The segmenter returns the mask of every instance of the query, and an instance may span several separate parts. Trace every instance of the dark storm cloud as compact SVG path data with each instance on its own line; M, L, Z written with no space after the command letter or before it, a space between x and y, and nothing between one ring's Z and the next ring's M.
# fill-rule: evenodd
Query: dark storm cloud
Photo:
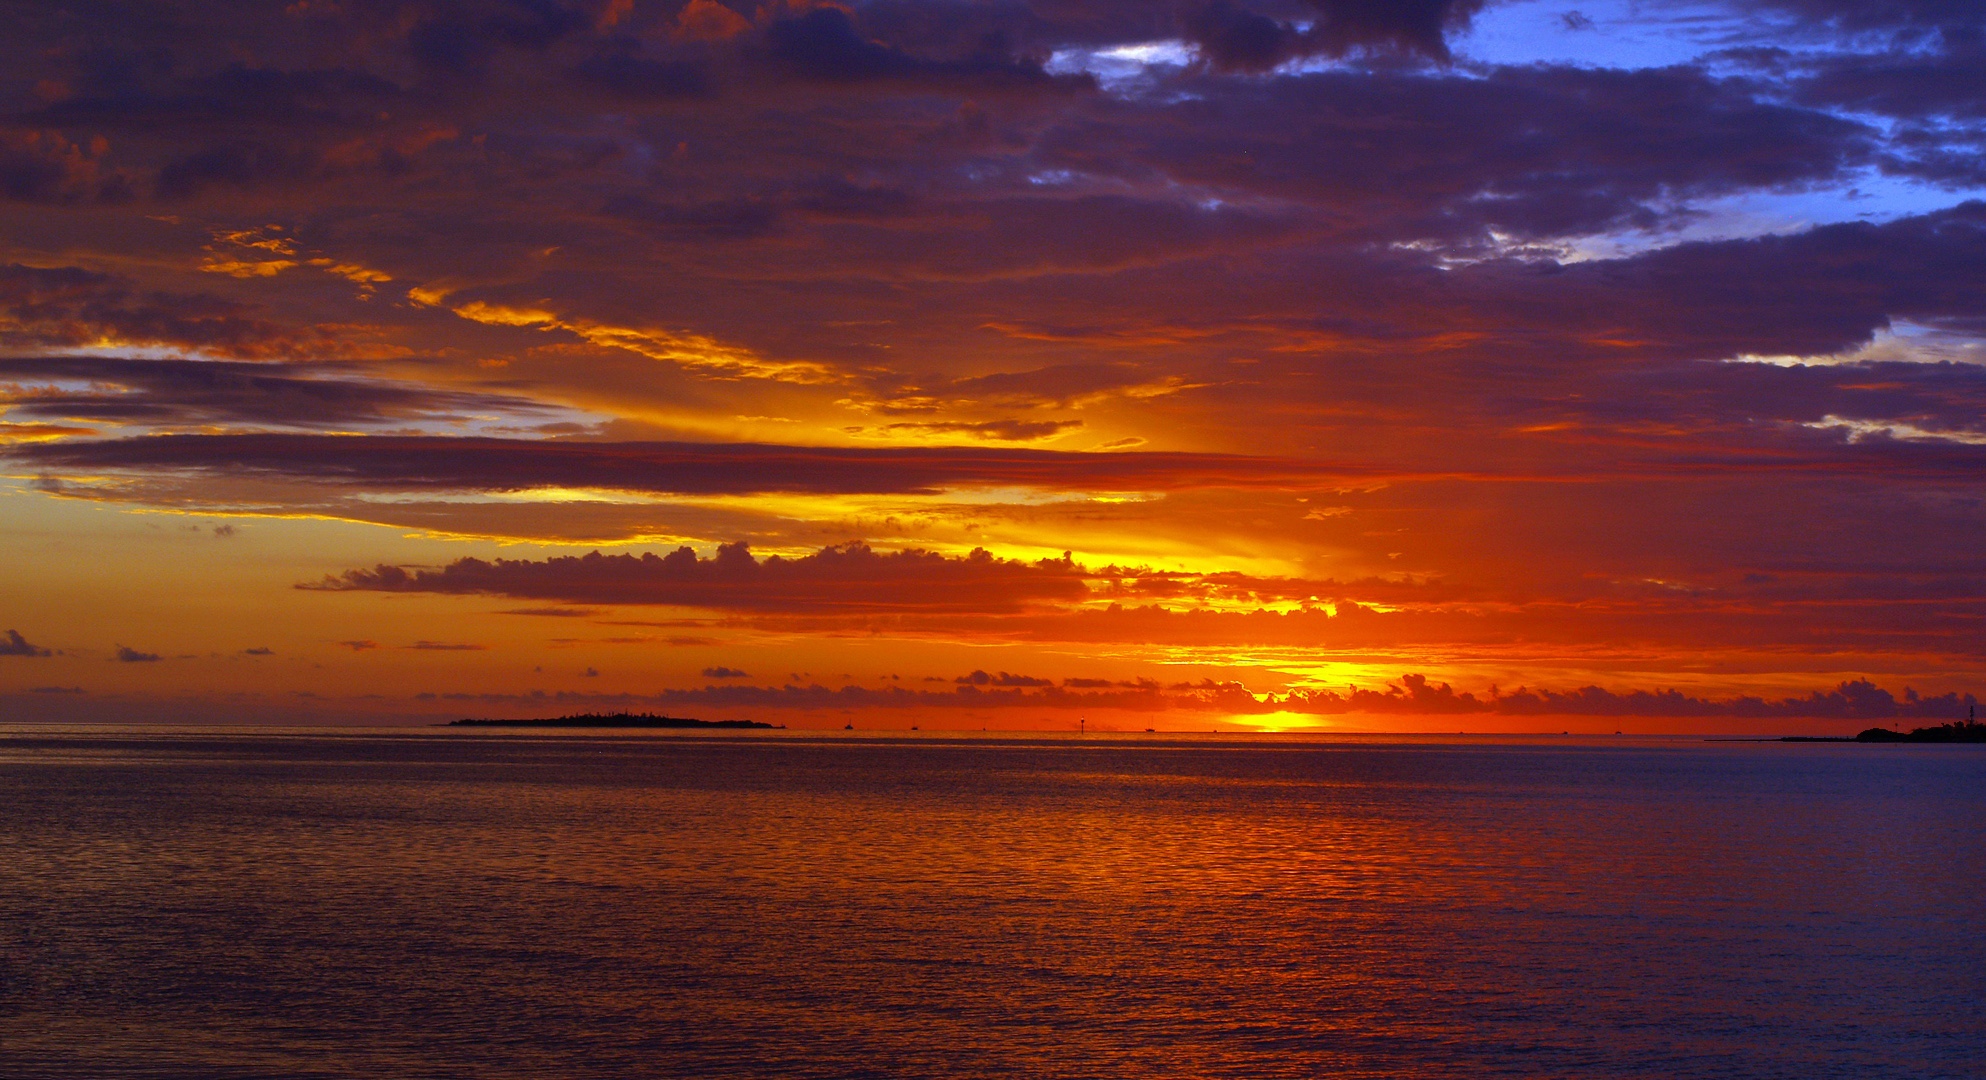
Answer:
M1086 249L1194 247L1207 224L1238 228L1263 208L1205 205L1176 223L1159 219L1167 200L1102 196L1055 221L1059 195L1034 188L1030 163L1140 180L1152 170L1216 193L1303 200L1358 236L1461 235L1491 227L1524 237L1657 225L1681 198L1829 179L1870 158L1876 132L1823 113L1776 103L1776 87L1709 78L1695 70L1499 69L1491 79L1382 68L1271 79L1187 75L1174 92L1128 101L1062 93L1084 81L1047 75L1031 55L1074 43L1127 44L1178 31L1155 5L965 4L940 16L911 3L816 8L774 16L744 7L736 42L681 41L681 5L645 6L608 21L603 9L468 3L355 8L336 20L312 11L288 20L246 11L237 19L173 10L161 32L179 40L158 71L111 82L75 78L72 95L10 114L16 131L64 139L76 161L21 172L22 190L79 193L120 169L149 177L140 185L170 199L355 177L428 191L440 177L474 178L480 199L500 202L583 175L591 180L579 203L679 242L777 237L795 208L817 218L895 216L924 201L934 183L1019 186L1021 200L961 208L1007 220L998 242L950 252L971 239L958 220L925 243L891 244L889 254L946 274L971 275L960 256L1013 258L1047 268L1122 263L1124 254L1078 261L1001 250L1028 246L1026 218L1041 217L1042 238L1080 236ZM1441 55L1443 29L1462 25L1480 5L1472 0L1320 0L1263 14L1228 1L1183 10L1186 24L1208 30L1213 65L1250 68L1248 45L1209 25L1304 22L1309 51L1385 45ZM979 97L995 89L1043 91L1072 117L1003 122L976 104L955 117L912 104L924 93ZM817 89L848 85L902 98L903 108L769 95L755 56ZM668 109L659 129L596 124L605 95ZM487 95L409 82L402 45L430 67L492 82ZM728 147L719 159L657 160L668 140ZM269 44L305 29L326 35L324 48L285 58ZM961 141L934 137L955 123L991 125ZM107 158L86 148L103 134L113 135ZM484 59L511 57L482 74Z
M1382 46L1444 57L1443 36L1483 6L1475 0L1321 0L1260 10L1222 0L1210 6L963 4L939 17L915 4L865 4L851 13L829 5L776 16L744 7L737 42L681 41L682 5L643 6L611 21L600 6L396 4L290 18L221 3L207 13L138 4L159 17L153 36L170 43L107 62L68 57L71 95L7 113L15 131L61 133L85 160L90 135L144 132L172 138L142 153L120 138L111 153L149 171L151 190L179 200L213 189L290 185L337 175L399 176L434 140L418 132L471 127L493 136L478 171L500 171L500 102L515 94L531 116L593 113L592 92L671 104L713 97L716 123L762 123L772 117L726 114L728 93L757 94L753 57L814 83L979 95L997 89L1074 90L1083 80L1049 75L1028 54L1079 44L1125 44L1190 31L1215 68L1262 69L1286 55ZM1503 69L1489 80L1370 69L1286 79L1202 80L1183 94L1117 105L1135 114L1065 131L1061 148L1112 132L1092 157L1147 141L1179 141L1170 153L1152 148L1152 163L1187 174L1194 150L1243 187L1286 189L1308 174L1310 197L1374 196L1372 177L1426 203L1476 195L1512 204L1481 209L1489 223L1535 231L1637 224L1652 197L1817 180L1866 155L1870 132L1839 119L1771 103L1773 88L1711 79L1691 70ZM18 170L23 197L66 191L81 200L99 182L43 151L21 150L43 164ZM417 87L404 67L409 56L430 70L493 81L487 100L466 90ZM892 120L840 118L821 133L881 133ZM1310 139L1242 146L1245 131L1306 132ZM273 48L301 31L325 37L316 51ZM825 162L849 159L845 143L817 151ZM714 69L735 69L735 87L723 90ZM1238 155L1254 155L1258 165L1237 170ZM498 70L519 89L495 86ZM109 158L88 169L114 171Z
M346 573L303 588L331 591L422 592L493 595L574 603L666 604L735 610L837 613L980 611L1016 611L1034 602L1079 598L1085 590L1077 566L1050 559L1032 563L994 558L981 549L958 559L918 550L878 553L859 543L830 547L804 557L758 559L741 543L720 546L713 558L701 559L687 546L660 558L652 553L552 558L544 561L460 559L437 571L384 565Z
M1230 0L1214 0L1203 7L1187 14L1183 20L1187 38L1194 43L1205 61L1223 70L1257 73L1269 70L1299 54L1305 43L1305 35L1293 25L1258 13Z
M1208 63L1228 71L1263 72L1296 57L1318 55L1340 56L1357 49L1416 53L1444 63L1450 59L1446 33L1466 26L1486 0L1308 0L1301 21L1277 19L1233 0L1215 0L1184 15L1183 29Z
M26 640L17 630L8 629L4 640L0 640L0 656L39 657L47 657L52 655L51 650L35 646Z
M330 427L411 419L457 421L492 412L524 415L549 411L547 406L512 395L459 391L359 377L337 368L235 362L84 356L0 358L0 401L22 416L90 420L115 423L249 423L309 427ZM86 389L34 387L35 379L86 384ZM5 393L6 382L23 389Z
M1008 54L1006 43L993 36L970 56L940 60L921 58L861 34L849 12L833 6L819 6L793 16L773 21L765 30L765 43L778 66L794 78L827 83L899 82L979 92L1052 89L1081 90L1091 86L1088 77L1050 76L1035 62L1019 61Z
M1210 16L1206 0L1159 4L1145 0L1018 0L929 5L903 0L871 0L854 6L862 30L915 53L957 54L989 40L1014 42L1013 51L1020 54L1068 47L1101 48L1184 36L1196 44L1209 62L1250 70L1265 70L1264 56L1341 55L1355 51L1415 54L1440 61L1448 58L1446 35L1465 28L1484 0L1302 0L1295 2L1236 0Z
M1257 249L1316 233L1321 225L1309 209L1248 199L1233 204L1183 198L1177 188L1153 192L1094 191L1087 184L1065 192L1029 191L1027 177L990 177L980 191L921 197L898 213L880 206L875 214L818 213L817 187L802 185L777 195L686 203L617 196L604 206L607 213L664 239L702 242L779 238L782 247L810 253L802 262L788 263L775 251L762 251L776 262L763 268L777 276L816 280L853 278L922 285L1068 274L1096 274ZM963 154L956 162L961 169L981 170L980 160Z
M129 176L100 160L85 147L56 134L0 128L0 199L25 203L110 206L129 202L135 197Z
M795 203L799 209L825 218L861 220L870 219L886 219L904 215L916 207L918 199L914 193L903 188L878 184L860 185L839 177L826 177L800 188Z
M748 672L723 666L703 668L702 675L707 678L718 678L722 679L745 678L749 677Z
M1621 372L1617 379L1595 380L1600 386L1610 382L1616 393L1580 401L1539 402L1534 420L1571 419L1644 428L1655 423L1710 428L1746 423L1910 425L1918 431L1951 438L1986 437L1986 366L1953 362L1919 363L1869 361L1843 364L1687 363L1639 366Z
M1335 51L1358 46L1387 45L1416 50L1439 59L1446 59L1444 33L1465 26L1488 0L1305 0L1319 18L1316 31Z
M737 198L703 202L663 203L640 195L624 195L611 198L602 208L603 214L651 227L651 235L674 240L699 241L747 240L765 236L777 231L785 208L781 203L766 199Z
M128 93L98 96L77 96L6 118L9 122L26 127L85 128L110 131L125 129L154 134L162 129L235 130L246 124L286 129L322 127L356 129L371 127L380 108L396 104L401 88L386 80L365 73L333 70L291 71L233 65L211 75L192 78L162 94Z
M1986 98L1979 90L1986 81L1986 34L1975 28L1962 37L1946 36L1943 47L1933 51L1903 51L1875 55L1847 53L1800 63L1801 73L1791 84L1801 99L1824 107L1892 117L1896 127L1888 139L1880 163L1885 172L1959 189L1986 186L1986 167L1980 164L1986 150Z
M544 49L587 27L592 20L580 6L549 0L470 0L466 2L412 3L394 5L409 14L418 12L421 20L409 30L406 41L409 52L423 65L449 73L464 74L480 70L491 54L503 48L531 51Z
M324 346L316 335L299 332L256 318L254 306L211 295L143 290L116 276L74 267L39 267L0 264L0 341L17 348L68 347L99 344L108 339L123 344L149 344L198 349L233 356L254 358Z
M1088 76L1048 75L1036 56L1016 54L997 32L914 52L876 37L837 6L728 13L737 33L713 36L692 32L698 13L727 11L715 4L569 5L526 0L463 1L271 7L253 3L67 4L75 24L43 27L42 49L18 48L16 58L40 74L36 94L0 99L0 197L47 203L116 204L143 194L170 203L314 189L345 180L368 184L432 181L438 171L472 169L487 180L515 169L518 181L543 181L543 169L517 154L521 146L552 143L602 108L667 109L691 102L759 98L782 81L818 88L855 87L861 94L1064 95L1090 88ZM609 136L581 170L619 159L630 150L626 136ZM76 23L96 28L87 46L73 34Z
M1690 68L1638 70L1543 67L1498 69L1493 78L1472 79L1407 71L1331 71L1271 80L1206 77L1190 83L1191 94L1097 102L1046 132L1039 150L1044 160L1088 172L1134 178L1144 169L1215 191L1301 200L1341 219L1341 229L1364 237L1465 236L1489 227L1523 237L1547 237L1661 225L1680 199L1829 180L1873 159L1875 131L1824 112L1774 103L1742 80L1718 80Z
M315 156L299 148L246 139L236 139L211 145L191 154L169 161L158 170L155 189L160 199L175 200L196 196L215 186L245 188L302 181L311 178L317 171L319 163Z
M1978 5L1966 0L1737 0L1739 8L1764 17L1766 28L1751 30L1758 44L1729 48L1718 57L1782 85L1787 99L1837 111L1884 116L1896 122L1879 163L1884 171L1956 187L1977 187L1986 182L1979 160L1986 147L1986 98L1979 91L1986 74L1986 29ZM1806 45L1801 50L1784 47L1793 41Z
M1038 58L1070 43L1124 44L1179 31L1169 9L1151 13L1136 5L968 4L939 18L915 5L823 6L776 16L744 7L736 40L694 42L683 39L682 5L644 5L610 21L604 8L462 3L359 6L337 12L298 9L289 18L249 6L217 4L202 12L166 5L135 5L158 18L145 48L53 50L34 61L66 95L0 115L21 144L16 183L22 198L104 199L128 197L133 185L168 201L287 188L350 177L376 184L419 183L472 168L486 197L501 195L507 178L530 186L546 179L525 146L549 146L558 131L586 128L607 97L631 105L707 102L706 114L671 113L671 128L734 141L757 129L803 153L786 164L841 172L857 158L892 158L944 175L943 159L969 147L895 140L893 130L927 119L894 111L764 99L765 65L815 87L860 86L865 95L1067 95L1089 87L1088 77L1046 74ZM1296 11L1309 25L1299 52L1382 46L1442 55L1442 30L1460 26L1480 4L1470 0L1316 0ZM656 198L635 184L607 204L615 214L642 207L672 235L764 235L777 213L760 192L724 198ZM802 202L819 214L899 212L904 203L865 184L868 197L850 203L848 189L805 196ZM600 152L574 159L579 174L645 154L646 132L591 136ZM1003 159L1025 129L1002 131L997 122L979 137ZM817 147L778 113L817 117ZM1229 5L1187 17L1201 27L1215 14L1262 19ZM733 156L730 163L749 175L762 166ZM653 180L681 171L652 162ZM717 181L702 161L693 182ZM427 86L420 70L448 78ZM485 81L489 92L477 97L467 87ZM1207 46L1219 65L1223 46Z
M1043 0L926 5L898 0L878 0L857 5L861 27L908 50L956 53L988 40L1017 42L1016 48L1045 51L1065 47L1099 48L1182 36L1196 44L1206 62L1238 70L1262 71L1287 58L1316 55L1343 55L1354 51L1415 54L1440 61L1449 58L1445 35L1465 28L1484 0L1305 0L1299 3L1204 2L1154 3L1147 0L1092 0L1082 3Z
M1341 474L1334 468L1235 455L1144 452L1098 454L970 447L892 448L807 447L748 444L569 442L448 437L248 434L240 435L169 435L105 441L32 444L9 447L5 454L31 466L255 473L365 488L516 491L542 487L581 487L677 494L739 494L772 492L929 494L956 485L1032 486L1084 490L1170 489L1203 486L1304 486L1331 482Z
M224 46L246 44L256 27L253 19L210 40L181 42L177 49L150 52L154 64L137 63L121 75L105 73L131 57L87 52L75 58L79 71L69 78L74 94L35 107L0 113L0 136L18 146L40 146L44 162L63 162L70 179L54 187L74 201L119 202L141 191L163 201L181 201L209 192L293 186L344 175L390 176L405 170L408 141L434 113L434 102L415 102L398 82L358 67L284 67L244 64ZM16 198L46 200L32 185ZM92 179L97 184L93 200L82 200ZM50 153L56 146L74 146L63 156ZM59 63L48 69L51 76L64 74ZM64 86L59 78L44 85Z
M1411 251L1352 253L1297 249L1240 263L1221 280L1222 297L1247 297L1246 311L1206 299L1204 286L1185 274L1132 272L1097 284L1076 303L1060 299L1046 286L1013 295L1040 320L1025 333L1052 340L1060 320L1112 312L1115 322L1065 331L1072 342L1093 348L1114 339L1149 350L1169 341L1224 340L1255 349L1263 367L1330 371L1334 396L1370 395L1374 408L1476 407L1462 398L1606 393L1613 366L1756 356L1826 356L1857 348L1897 320L1963 327L1986 311L1986 203L1969 202L1946 210L1879 224L1849 223L1747 239L1679 244L1623 258L1561 263L1546 260L1496 259L1440 271ZM972 388L993 395L998 375ZM1964 375L1926 376L1963 382Z
M1897 318L1976 317L1986 310L1986 203L1968 202L1950 209L1882 224L1853 223L1823 226L1799 233L1720 242L1682 244L1627 259L1545 268L1547 277L1521 267L1486 267L1473 277L1481 285L1507 294L1495 307L1525 325L1595 339L1628 340L1644 355L1733 356L1743 354L1828 354L1856 346Z
M114 660L122 662L156 662L162 659L161 655L153 653L147 653L120 644L116 646Z
M1800 74L1793 84L1805 99L1830 106L1908 119L1949 118L1974 122L1986 116L1986 103L1977 92L1982 71L1986 71L1986 38L1976 31L1968 37L1947 38L1938 48L1872 55L1848 53L1786 61Z
M603 53L582 61L571 70L576 79L607 89L620 97L641 101L660 101L701 98L711 93L711 77L705 68L691 62L654 60L626 53Z

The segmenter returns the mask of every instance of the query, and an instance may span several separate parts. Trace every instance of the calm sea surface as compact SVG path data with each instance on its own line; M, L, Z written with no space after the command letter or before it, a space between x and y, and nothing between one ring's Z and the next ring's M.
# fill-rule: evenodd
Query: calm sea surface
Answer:
M137 1078L1046 1077L1986 1077L1986 748L1535 739L1528 740L832 737L795 733L669 736L8 729L0 732L0 1076Z

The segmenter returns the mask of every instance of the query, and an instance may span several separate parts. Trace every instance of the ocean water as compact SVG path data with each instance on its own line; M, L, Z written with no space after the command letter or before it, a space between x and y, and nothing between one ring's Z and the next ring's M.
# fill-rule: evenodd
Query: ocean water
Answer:
M1986 753L1982 748L1572 739L830 737L819 733L540 735L445 732L15 729L0 732L0 1077L126 1078L1169 1077L1986 1077Z

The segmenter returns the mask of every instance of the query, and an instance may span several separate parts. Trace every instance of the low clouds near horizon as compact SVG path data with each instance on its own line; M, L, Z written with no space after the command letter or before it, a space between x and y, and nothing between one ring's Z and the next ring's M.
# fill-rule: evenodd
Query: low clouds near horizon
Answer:
M6 631L5 640L0 640L0 656L37 657L47 657L53 655L51 650L36 646L26 640L17 630L10 629Z
M1583 717L1900 720L1905 719L1963 720L1977 711L1978 699L1970 694L1923 695L1907 687L1897 693L1866 680L1851 680L1803 695L1770 699L1756 696L1704 697L1673 690L1614 690L1592 685L1564 691L1527 687L1478 695L1410 672L1379 688L1303 689L1256 694L1240 683L1207 681L1163 686L1155 681L1121 682L1075 678L1055 681L1019 675L991 684L966 676L944 690L790 683L770 686L732 685L662 690L651 694L605 694L589 692L506 694L455 692L422 694L427 699L505 704L584 703L625 708L637 705L747 707L763 709L1030 709L1208 713L1244 719L1279 713L1303 716Z

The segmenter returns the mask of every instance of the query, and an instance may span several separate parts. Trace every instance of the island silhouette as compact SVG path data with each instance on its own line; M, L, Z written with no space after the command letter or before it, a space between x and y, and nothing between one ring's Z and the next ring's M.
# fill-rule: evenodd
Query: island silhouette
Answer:
M1986 724L1979 723L1969 715L1965 721L1955 721L1934 727L1916 728L1907 733L1881 728L1871 728L1863 731L1854 738L1859 742L1929 742L1933 743L1986 742Z
M610 714L579 714L554 718L532 719L461 719L443 726L639 728L664 728L783 729L784 726L746 720L728 720L714 721L649 714L614 713Z

